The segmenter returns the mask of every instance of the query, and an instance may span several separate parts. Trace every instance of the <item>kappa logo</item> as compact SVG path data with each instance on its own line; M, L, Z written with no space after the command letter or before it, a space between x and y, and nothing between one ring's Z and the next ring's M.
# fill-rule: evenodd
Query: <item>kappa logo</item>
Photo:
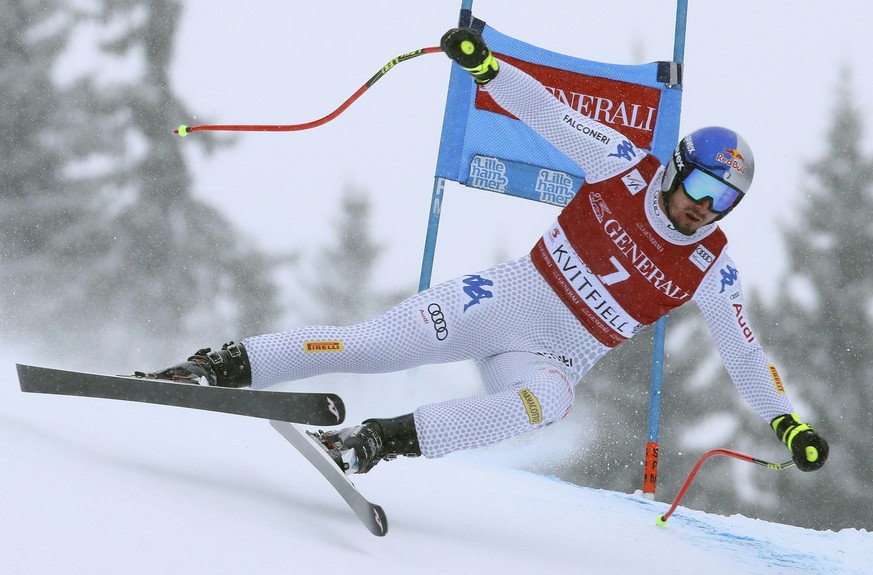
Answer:
M611 214L611 211L600 193L593 193L589 194L589 200L591 204L592 210L599 223L602 223L604 218L605 214Z
M632 195L635 195L646 187L647 183L636 168L631 171L620 178Z
M616 157L630 161L636 156L635 149L634 145L628 140L625 140L617 146L615 153L608 154L608 157Z
M730 266L726 266L726 267L720 270L721 278L721 289L719 293L724 293L725 289L734 285L734 284L738 279L738 271L734 268Z
M480 303L482 299L492 298L494 294L490 291L485 289L484 286L494 286L493 281L482 277L478 275L468 275L461 281L464 285L463 292L470 297L470 301L464 305L463 311L465 312L472 306Z

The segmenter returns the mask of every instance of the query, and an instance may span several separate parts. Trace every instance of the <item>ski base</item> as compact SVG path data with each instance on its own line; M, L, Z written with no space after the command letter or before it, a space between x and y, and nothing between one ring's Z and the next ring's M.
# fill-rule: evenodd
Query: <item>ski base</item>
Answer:
M17 364L20 387L23 392L51 394L120 400L180 407L282 421L291 421L312 425L337 425L345 419L345 406L338 395L327 393L285 392L204 386L158 379L152 379L133 376L110 376Z
M387 518L381 506L374 504L365 498L320 445L296 424L282 421L271 421L271 425L315 467L329 482L373 535L380 536L386 535L388 527Z

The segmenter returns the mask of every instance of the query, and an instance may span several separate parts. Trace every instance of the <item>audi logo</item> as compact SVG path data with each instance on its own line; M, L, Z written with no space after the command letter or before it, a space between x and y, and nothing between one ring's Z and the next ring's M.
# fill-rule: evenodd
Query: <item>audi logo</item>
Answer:
M447 325L441 308L438 304L433 303L428 306L427 310L433 322L433 327L435 331L437 340L442 341L446 339L448 335Z

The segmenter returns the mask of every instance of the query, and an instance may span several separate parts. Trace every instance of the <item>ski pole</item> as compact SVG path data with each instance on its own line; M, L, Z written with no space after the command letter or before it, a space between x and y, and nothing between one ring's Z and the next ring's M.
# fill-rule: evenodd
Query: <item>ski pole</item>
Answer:
M442 50L438 47L428 47L397 56L384 66L353 94L335 110L326 116L317 120L301 124L283 125L204 125L194 126L180 125L173 133L183 137L190 133L201 131L249 131L272 132L284 132L305 130L320 126L334 119L344 111L374 84L399 63L422 55L436 53Z
M664 526L668 518L675 510L694 478L697 472L706 460L716 455L723 455L733 457L745 461L773 469L780 470L794 465L794 461L789 461L782 463L772 463L761 460L745 454L725 449L714 449L701 456L691 470L668 511L659 517L656 522L660 526Z

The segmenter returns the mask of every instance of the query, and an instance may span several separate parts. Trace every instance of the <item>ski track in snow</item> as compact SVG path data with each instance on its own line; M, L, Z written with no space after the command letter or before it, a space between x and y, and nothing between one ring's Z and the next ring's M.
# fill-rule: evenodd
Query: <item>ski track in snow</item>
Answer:
M621 574L651 569L661 574L873 575L873 535L865 530L816 531L737 516L725 517L680 507L662 528L655 524L674 494L660 494L657 503L634 495L586 488L510 468L499 449L458 454L437 460L416 459L385 463L354 481L368 499L385 507L390 528L384 539L372 536L321 476L264 421L169 407L82 398L21 394L12 363L6 364L0 388L0 456L4 462L0 480L0 553L3 575L203 573L218 574L286 572L310 566L324 571L349 569L357 574L558 571Z

